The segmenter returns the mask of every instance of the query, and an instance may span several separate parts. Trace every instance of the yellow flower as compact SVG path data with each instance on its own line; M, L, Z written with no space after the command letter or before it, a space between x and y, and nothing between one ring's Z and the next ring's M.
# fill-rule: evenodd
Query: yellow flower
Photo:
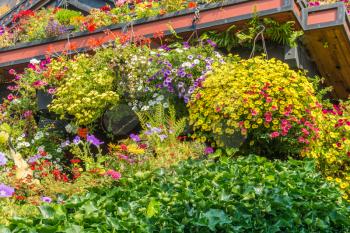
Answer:
M328 176L326 179L329 181L332 181L333 179L333 178Z

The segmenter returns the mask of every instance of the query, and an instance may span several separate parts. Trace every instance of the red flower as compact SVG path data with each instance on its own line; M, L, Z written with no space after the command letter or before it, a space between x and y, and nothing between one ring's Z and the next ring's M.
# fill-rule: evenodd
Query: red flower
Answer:
M111 9L112 8L108 5L106 5L102 7L99 9L105 12L109 12Z
M92 23L93 24L89 24L87 27L87 30L90 32L92 32L96 30L96 25Z
M121 144L120 146L121 150L126 151L127 151L127 146L125 144Z
M73 164L79 163L82 161L79 159L72 159L69 161Z

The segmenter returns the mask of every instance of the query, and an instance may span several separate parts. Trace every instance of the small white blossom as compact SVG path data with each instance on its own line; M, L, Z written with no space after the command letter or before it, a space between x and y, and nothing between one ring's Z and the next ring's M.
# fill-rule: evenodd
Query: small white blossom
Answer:
M30 62L31 64L36 65L34 64L38 64L41 62L39 60L35 59L31 59Z

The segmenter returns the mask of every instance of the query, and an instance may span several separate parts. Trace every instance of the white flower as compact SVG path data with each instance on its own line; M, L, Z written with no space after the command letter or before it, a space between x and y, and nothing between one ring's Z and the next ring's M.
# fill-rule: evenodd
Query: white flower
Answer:
M21 136L17 138L17 141L22 141L23 140L23 136L22 138Z
M57 151L59 153L63 152L62 151L62 149L61 148L57 148L56 152Z
M194 64L199 64L201 62L197 59L195 59L194 62Z
M31 64L36 65L34 64L38 64L41 62L39 60L35 59L31 59L30 62Z
M26 147L29 147L30 145L30 143L28 142L24 142L24 144L22 144Z
M145 111L149 110L149 106L143 106L141 109L141 111Z
M184 62L182 65L182 67L191 67L191 63L189 62Z
M50 159L52 159L52 155L50 154L48 154L48 156L47 154L45 158Z
M163 100L164 100L164 96L163 95L159 95L161 96L158 96L156 100L159 102Z
M68 123L65 127L66 132L68 133L72 133L73 129L73 127L69 124Z
M163 106L164 108L168 108L169 106L169 104L168 103L164 103Z

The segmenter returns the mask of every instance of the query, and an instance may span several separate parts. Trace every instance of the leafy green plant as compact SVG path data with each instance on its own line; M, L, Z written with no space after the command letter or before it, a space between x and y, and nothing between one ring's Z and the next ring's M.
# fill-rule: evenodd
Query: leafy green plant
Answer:
M78 17L82 15L80 12L72 10L66 9L60 9L56 12L55 17L61 24L66 25L70 25L71 19L75 17Z
M203 39L210 39L217 43L218 47L226 49L228 51L230 51L238 46L251 47L255 38L258 34L264 27L264 33L266 38L277 43L294 47L297 45L296 42L299 37L303 34L302 31L295 31L294 26L295 22L291 21L282 24L274 20L269 18L265 18L261 21L256 15L248 22L247 26L240 29L237 29L235 25L233 25L226 30L221 32L215 31L211 31L203 33L201 37Z
M341 199L341 195L332 183L327 183L321 175L315 171L315 164L311 161L304 162L292 160L285 162L276 161L272 162L257 156L239 157L235 160L228 158L221 158L218 162L206 161L192 161L184 162L170 169L160 169L153 172L137 172L135 176L122 178L119 187L100 189L96 189L83 196L75 196L63 204L45 205L38 207L41 213L40 217L14 218L6 228L14 232L69 232L73 230L80 232L199 232L326 232L346 232L350 226L349 220L350 214L349 204Z

